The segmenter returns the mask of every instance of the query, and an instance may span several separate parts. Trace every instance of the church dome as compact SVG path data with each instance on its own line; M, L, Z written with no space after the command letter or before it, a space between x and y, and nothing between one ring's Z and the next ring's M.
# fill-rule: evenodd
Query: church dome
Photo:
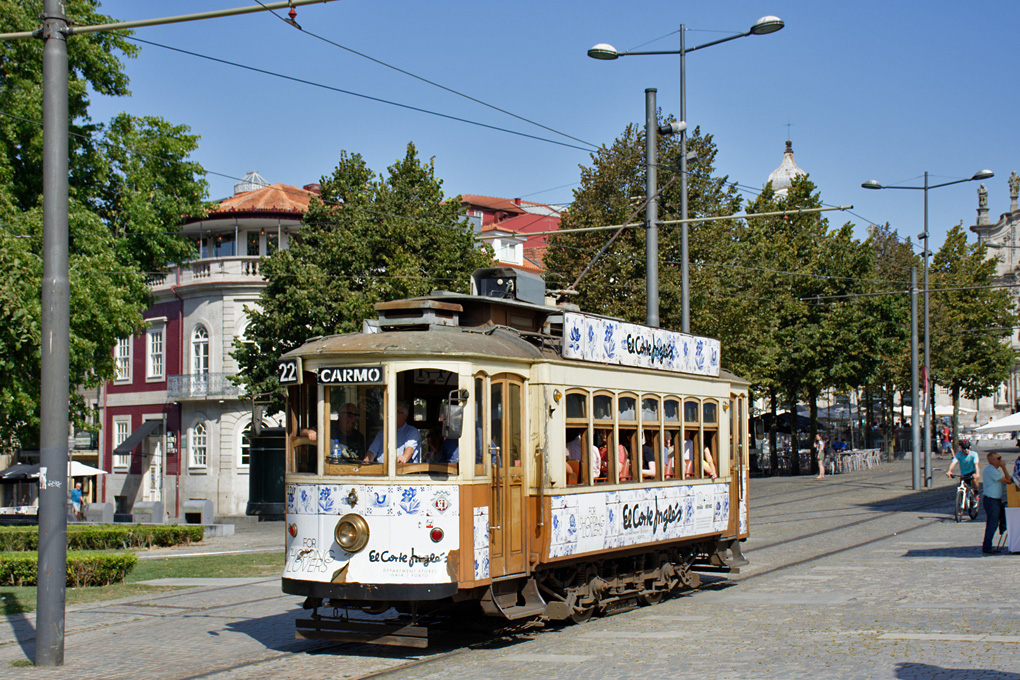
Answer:
M796 163L793 157L792 142L787 140L783 159L779 167L770 174L768 179L772 184L773 190L777 196L786 196L794 178L806 174Z

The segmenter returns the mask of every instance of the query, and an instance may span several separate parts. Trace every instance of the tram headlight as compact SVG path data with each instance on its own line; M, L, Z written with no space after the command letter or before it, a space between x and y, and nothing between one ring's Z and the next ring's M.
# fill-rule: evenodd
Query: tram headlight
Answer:
M354 513L350 513L340 518L334 530L334 537L339 546L349 553L355 553L363 549L367 544L370 534L368 522L361 515Z

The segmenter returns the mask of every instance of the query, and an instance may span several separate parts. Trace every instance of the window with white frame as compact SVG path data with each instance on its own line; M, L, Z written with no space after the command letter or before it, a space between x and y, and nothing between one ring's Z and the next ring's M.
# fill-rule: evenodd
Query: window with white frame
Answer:
M209 334L206 328L200 324L195 327L192 336L192 375L208 375L209 371Z
M118 417L113 419L113 425L114 429L113 438L113 448L114 450L128 438L130 434L130 417ZM123 468L127 468L129 464L130 452L123 454L113 454L113 467L116 469Z
M207 467L208 455L207 447L208 443L207 429L205 423L201 422L195 425L191 432L189 437L190 467L195 468L203 468Z
M239 439L239 447L238 468L245 469L249 468L251 460L251 440L255 436L250 422L243 430Z
M165 376L165 325L159 322L148 329L146 336L146 378L149 380L162 380Z
M115 382L122 383L131 381L131 337L118 339L114 352L115 356Z

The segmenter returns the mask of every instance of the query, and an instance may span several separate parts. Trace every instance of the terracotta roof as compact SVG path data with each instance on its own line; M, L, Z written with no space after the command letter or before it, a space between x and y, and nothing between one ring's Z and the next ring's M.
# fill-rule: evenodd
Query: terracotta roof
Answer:
M226 213L236 213L240 212L249 213L265 212L282 213L303 213L307 210L311 197L315 193L300 187L278 183L252 191L239 193L220 202L219 207L210 212L210 216Z
M476 195L464 194L461 197L461 203L465 205L477 206L477 207L503 211L521 213L525 212L523 208L512 199Z

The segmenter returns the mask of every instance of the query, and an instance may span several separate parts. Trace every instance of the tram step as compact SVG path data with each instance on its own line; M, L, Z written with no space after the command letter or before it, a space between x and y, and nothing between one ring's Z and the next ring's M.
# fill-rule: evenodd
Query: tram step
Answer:
M534 578L530 578L518 592L519 582L499 582L492 584L481 601L481 605L486 614L490 616L500 616L510 620L514 620L541 615L545 613L546 603L539 593L538 587Z
M428 648L428 627L385 622L318 619L297 619L296 624L295 639L306 639L351 642L420 648Z

